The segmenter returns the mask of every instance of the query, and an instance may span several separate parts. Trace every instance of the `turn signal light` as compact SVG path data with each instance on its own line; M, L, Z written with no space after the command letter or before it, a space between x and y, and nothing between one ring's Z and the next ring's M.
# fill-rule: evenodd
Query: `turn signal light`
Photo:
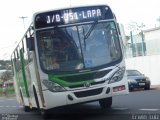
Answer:
M113 87L113 92L121 91L126 89L125 85L121 85L123 86L119 86Z

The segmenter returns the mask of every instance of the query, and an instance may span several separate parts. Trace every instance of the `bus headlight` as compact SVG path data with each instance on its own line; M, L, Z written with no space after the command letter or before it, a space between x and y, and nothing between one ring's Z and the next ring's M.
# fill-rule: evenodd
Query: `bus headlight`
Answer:
M47 87L49 91L54 92L61 92L66 91L62 86L58 85L58 84L48 80L44 80L41 82L45 85L46 89Z
M123 77L125 72L125 67L123 67L119 69L111 78L109 82L110 83L118 82L118 81L122 80Z

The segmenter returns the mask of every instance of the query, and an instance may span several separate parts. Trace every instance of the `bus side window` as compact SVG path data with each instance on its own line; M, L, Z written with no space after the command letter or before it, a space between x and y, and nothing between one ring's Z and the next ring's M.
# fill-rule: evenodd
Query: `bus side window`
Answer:
M34 44L35 46L34 41L34 37L26 37L26 41L27 47L29 51L34 51L35 49Z

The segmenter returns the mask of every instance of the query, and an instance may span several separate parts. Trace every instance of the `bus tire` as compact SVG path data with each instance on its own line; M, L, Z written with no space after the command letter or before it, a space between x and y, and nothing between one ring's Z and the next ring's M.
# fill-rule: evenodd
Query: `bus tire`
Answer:
M49 117L49 112L48 114L49 110L47 110L41 109L40 111L43 118L44 119L50 118Z
M112 104L112 97L108 97L110 98L104 98L99 100L99 103L102 109L109 108L111 108Z
M24 111L27 112L31 111L30 110L30 107L28 106L22 106L24 107Z
M25 106L24 101L21 90L20 91L20 96L22 101L23 107L25 112L29 112L30 110L29 106Z

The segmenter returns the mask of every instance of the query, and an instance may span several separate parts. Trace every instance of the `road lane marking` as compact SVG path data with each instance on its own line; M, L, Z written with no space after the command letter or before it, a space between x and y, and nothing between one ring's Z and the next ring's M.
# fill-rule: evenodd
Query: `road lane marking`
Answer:
M145 111L159 111L160 109L140 109L138 110Z
M111 109L120 110L127 110L129 108L113 108Z
M9 100L16 100L14 99L6 99Z
M15 100L17 100L12 98L9 99L5 98L7 99L3 98L5 99L0 99L0 101L12 100L10 101Z
M0 108L5 108L3 107L10 108L12 107L13 108L19 107L20 108L24 106L0 106Z
M13 107L19 107L17 106L10 106Z

